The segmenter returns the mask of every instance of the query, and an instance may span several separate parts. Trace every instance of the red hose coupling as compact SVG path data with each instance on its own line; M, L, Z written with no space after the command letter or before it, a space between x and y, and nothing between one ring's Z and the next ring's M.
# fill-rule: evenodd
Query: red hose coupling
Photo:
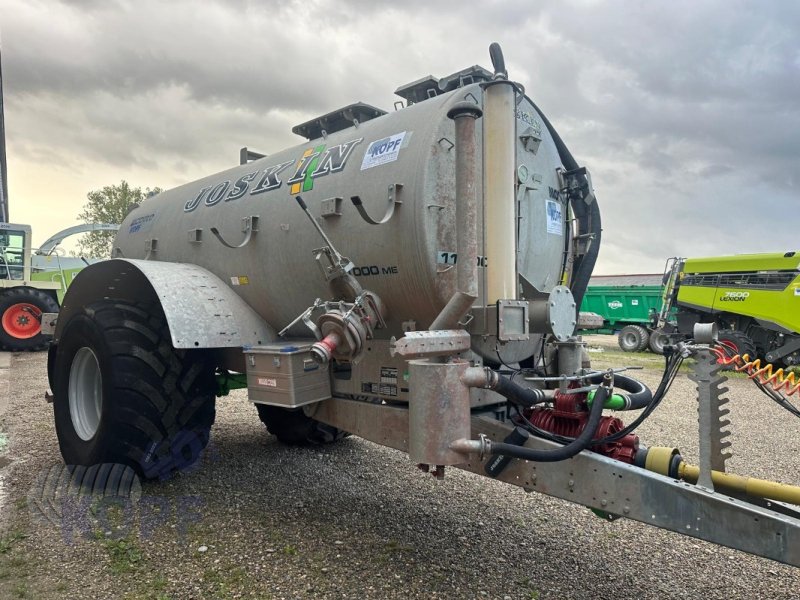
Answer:
M321 364L327 364L331 359L333 355L340 343L341 339L337 333L331 332L321 340L313 344L311 348L312 357L317 362Z

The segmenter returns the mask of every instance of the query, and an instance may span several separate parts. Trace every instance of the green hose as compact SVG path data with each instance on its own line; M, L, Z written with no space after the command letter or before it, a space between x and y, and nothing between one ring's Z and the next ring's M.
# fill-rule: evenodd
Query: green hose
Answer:
M627 397L620 394L615 393L606 399L604 406L605 409L616 410L625 410L629 405ZM597 390L591 390L587 396L587 405L591 407L594 397Z

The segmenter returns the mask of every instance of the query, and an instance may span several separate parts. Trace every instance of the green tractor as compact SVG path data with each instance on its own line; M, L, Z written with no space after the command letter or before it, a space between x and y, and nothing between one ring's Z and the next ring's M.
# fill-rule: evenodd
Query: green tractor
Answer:
M783 253L748 254L720 257L690 259L672 258L668 263L664 289L664 297L657 330L671 337L690 335L696 323L717 323L720 331L719 337L733 353L761 358L769 362L788 366L800 364L800 253L791 251ZM670 324L667 318L672 307L677 307L676 323Z
M66 257L56 251L59 243L70 235L91 231L119 229L117 225L97 224L80 225L66 229L51 237L36 252L31 249L31 225L0 223L0 351L29 351L45 349L51 337L42 333L42 318L45 313L57 313L66 290L77 273L86 266L97 260L78 257Z

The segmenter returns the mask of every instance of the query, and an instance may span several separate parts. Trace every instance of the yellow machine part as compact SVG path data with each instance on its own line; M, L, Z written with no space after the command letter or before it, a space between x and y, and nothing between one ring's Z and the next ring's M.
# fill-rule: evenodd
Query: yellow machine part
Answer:
M713 484L716 490L743 493L753 497L775 500L793 504L800 505L800 487L781 483L717 471L712 471L711 475ZM666 447L650 447L648 451L645 468L666 476L670 476L669 469L672 458L678 453L678 449ZM700 467L681 461L678 467L678 478L691 483L696 483L700 474Z
M712 471L712 481L715 487L721 490L734 491L744 493L750 496L773 500L800 505L800 487L771 481L748 477L716 471ZM678 471L679 477L687 482L694 483L699 479L700 467L682 462L679 466Z

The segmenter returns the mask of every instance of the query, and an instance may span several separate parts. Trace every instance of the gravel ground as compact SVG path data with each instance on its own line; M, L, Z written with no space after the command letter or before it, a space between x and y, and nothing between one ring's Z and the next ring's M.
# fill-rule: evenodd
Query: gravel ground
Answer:
M441 483L415 469L404 454L352 437L330 447L311 449L285 448L266 432L241 391L219 401L211 445L197 470L165 482L145 483L138 508L113 518L60 528L40 519L26 499L39 473L61 463L49 405L44 402L46 356L42 353L13 355L8 410L0 418L0 433L8 434L8 447L0 459L13 461L0 474L5 475L7 500L0 503L0 598L514 598L541 599L798 598L800 570L623 519L610 523L594 517L588 509L451 469ZM731 471L796 483L800 459L797 422L758 393L749 381L734 378L730 383L735 456L728 464ZM696 461L696 417L694 385L681 372L666 402L639 431L647 445L678 445L689 461ZM597 367L634 362L647 367L637 375L653 387L660 377L658 356L614 353L615 338L600 339L605 349L591 353Z

